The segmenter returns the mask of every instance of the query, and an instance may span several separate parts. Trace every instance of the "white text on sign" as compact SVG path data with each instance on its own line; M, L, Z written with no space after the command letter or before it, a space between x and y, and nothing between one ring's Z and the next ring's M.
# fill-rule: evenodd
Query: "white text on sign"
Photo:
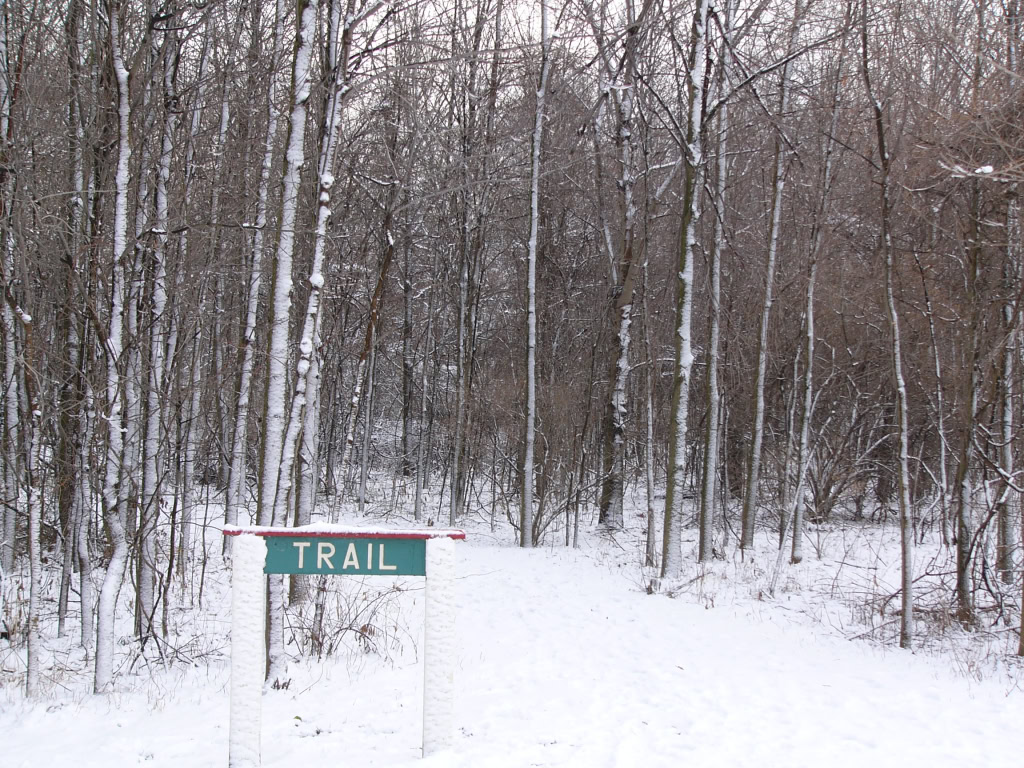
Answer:
M347 571L374 570L374 547L377 547L377 570L384 571L396 571L399 566L386 563L385 543L366 543L366 558L361 565L356 543L349 541L339 570ZM338 555L336 546L330 541L316 542L316 569L338 570L334 563L334 559ZM305 566L306 549L313 544L308 541L295 541L292 546L298 550L298 567L301 571Z

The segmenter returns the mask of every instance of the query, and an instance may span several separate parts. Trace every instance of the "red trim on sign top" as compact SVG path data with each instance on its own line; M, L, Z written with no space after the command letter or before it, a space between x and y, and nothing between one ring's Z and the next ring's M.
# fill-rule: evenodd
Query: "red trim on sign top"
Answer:
M466 540L465 531L452 529L439 529L435 531L400 531L378 532L362 530L346 530L328 531L319 530L309 531L299 528L274 528L257 526L245 527L225 526L222 533L227 536L236 536L246 534L268 537L369 539L391 539L422 540L438 538L448 538L456 540Z

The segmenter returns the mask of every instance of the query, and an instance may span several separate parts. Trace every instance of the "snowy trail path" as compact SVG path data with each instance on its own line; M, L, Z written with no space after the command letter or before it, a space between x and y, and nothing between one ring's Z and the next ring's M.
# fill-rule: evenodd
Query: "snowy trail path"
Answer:
M1017 766L1024 751L1024 701L1020 692L1008 697L997 684L975 685L940 668L936 662L832 638L816 639L803 627L785 628L734 616L731 607L708 609L684 601L639 594L622 573L596 566L583 555L479 548L467 553L467 570L489 564L493 570L470 577L462 616L474 616L461 673L459 722L473 723L472 736L465 740L465 759L438 764L505 766L740 766L826 765L835 766Z
M375 658L297 668L291 689L263 696L263 759L268 768L307 766L392 766L432 768L525 768L533 766L604 768L776 766L987 768L1018 766L1024 750L1024 691L1007 692L1002 682L973 683L944 668L941 661L817 635L806 627L771 623L784 612L767 605L758 620L741 614L747 609L724 605L709 610L681 599L644 595L631 580L636 570L598 561L601 551L521 550L468 544L460 547L456 748L425 760L419 758L422 669L410 653L390 667ZM164 683L163 689L31 706L17 701L0 707L0 765L92 768L134 765L224 768L227 754L227 667L198 670ZM419 632L421 599L413 591L417 606L406 613L410 631Z

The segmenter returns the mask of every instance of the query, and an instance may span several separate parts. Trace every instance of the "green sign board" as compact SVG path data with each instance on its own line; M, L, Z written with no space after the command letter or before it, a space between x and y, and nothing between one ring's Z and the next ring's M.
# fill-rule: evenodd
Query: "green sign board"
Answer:
M358 538L315 536L267 536L266 540L267 550L264 572L270 574L379 575L403 575L422 576L426 574L425 562L426 540L422 538Z

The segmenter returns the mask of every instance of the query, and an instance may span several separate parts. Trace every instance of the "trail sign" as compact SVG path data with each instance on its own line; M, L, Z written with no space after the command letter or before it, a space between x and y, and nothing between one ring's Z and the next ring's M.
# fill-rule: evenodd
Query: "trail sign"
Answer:
M231 694L229 728L229 768L257 768L260 764L260 727L263 678L266 589L267 579L261 574L292 574L425 576L423 661L424 688L422 749L425 757L451 745L453 739L455 639L455 540L466 538L464 531L435 528L411 530L346 528L341 526L320 525L294 528L224 526L223 534L238 537L233 547L231 668Z
M264 572L282 574L426 576L426 540L402 538L344 538L275 536L267 538L267 554Z

